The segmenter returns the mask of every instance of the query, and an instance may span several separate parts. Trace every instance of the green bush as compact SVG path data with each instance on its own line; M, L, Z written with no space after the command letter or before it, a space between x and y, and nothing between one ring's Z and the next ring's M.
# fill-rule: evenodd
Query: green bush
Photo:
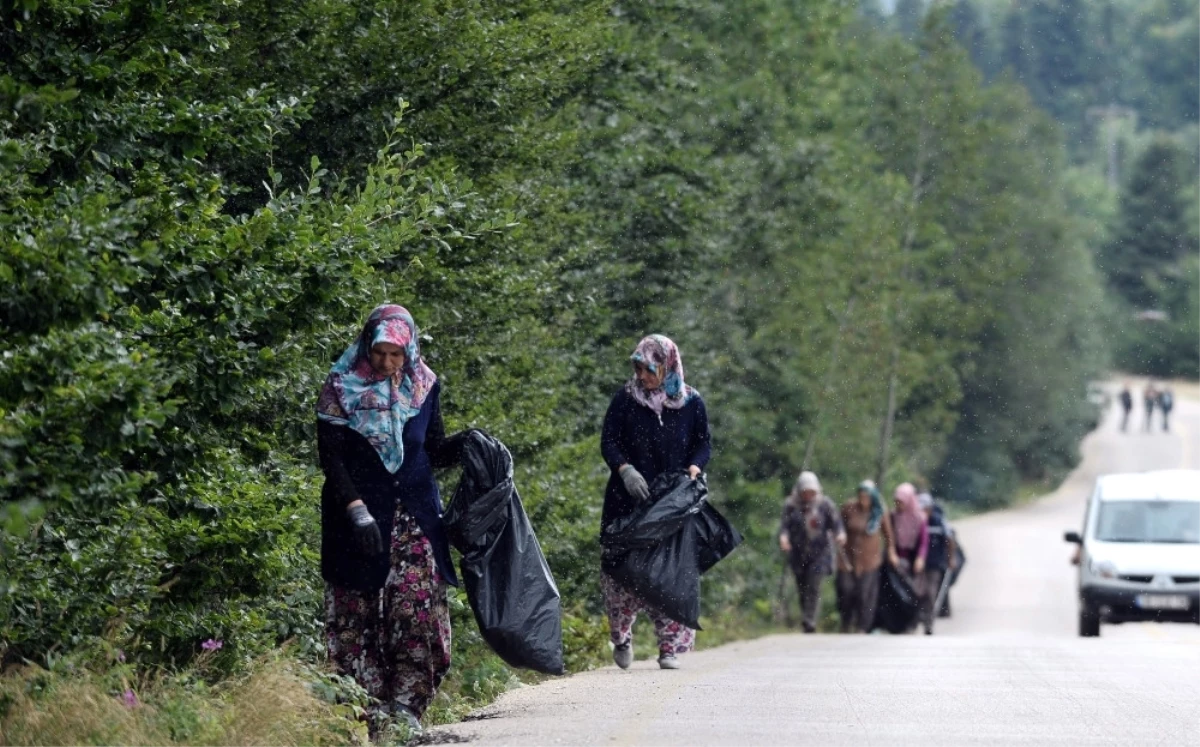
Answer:
M210 637L225 644L205 660L214 679L243 671L266 649L291 640L302 657L320 657L321 584L316 565L318 487L312 406L330 363L354 336L366 310L385 300L409 306L422 329L423 352L444 383L447 428L486 427L514 451L517 483L565 600L566 659L577 670L609 656L597 580L599 516L606 477L596 438L608 399L629 374L627 356L640 336L658 330L676 338L713 417L712 496L748 538L703 584L715 641L769 626L780 564L773 541L781 496L806 458L837 498L877 470L885 483L925 475L952 498L999 505L1022 479L1066 470L1085 425L1084 384L1102 368L1103 342L1090 331L1102 305L1092 259L1061 195L1063 148L1055 128L1011 82L986 86L935 12L912 45L859 26L845 2L753 0L735 16L714 0L535 2L369 0L353 4L291 0L264 7L213 0L153 5L125 0L29 0L0 9L0 165L0 520L0 658L7 664L106 641L142 666L187 667ZM483 645L460 594L453 597L456 668L437 707L446 718L508 686L513 676ZM887 459L876 453L892 390L895 428Z

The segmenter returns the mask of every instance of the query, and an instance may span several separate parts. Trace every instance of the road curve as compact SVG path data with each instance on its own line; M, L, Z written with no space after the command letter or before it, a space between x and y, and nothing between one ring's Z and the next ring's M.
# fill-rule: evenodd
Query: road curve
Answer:
M653 661L639 661L627 672L610 667L511 691L463 723L429 730L422 742L465 741L482 745L876 745L1200 745L1200 625L1104 625L1101 639L1077 638L1071 547L1062 542L1062 530L1080 528L1085 498L1096 475L1107 472L1178 467L1200 468L1200 403L1179 400L1171 432L1119 432L1113 416L1083 443L1083 463L1054 494L1022 507L963 520L957 526L970 560L954 599L954 619L940 621L935 636L778 635L688 654L679 671L660 671ZM643 624L636 634L650 634Z

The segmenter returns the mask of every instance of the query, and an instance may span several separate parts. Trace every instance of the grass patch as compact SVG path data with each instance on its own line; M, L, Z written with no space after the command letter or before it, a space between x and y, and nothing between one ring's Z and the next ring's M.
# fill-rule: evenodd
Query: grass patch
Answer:
M0 744L7 745L340 745L365 743L366 733L355 718L355 705L330 701L344 698L322 697L322 687L339 690L344 686L282 652L254 663L244 675L209 684L201 667L179 672L136 675L132 668L120 664L102 669L93 664L58 663L51 669L34 666L17 667L0 677Z

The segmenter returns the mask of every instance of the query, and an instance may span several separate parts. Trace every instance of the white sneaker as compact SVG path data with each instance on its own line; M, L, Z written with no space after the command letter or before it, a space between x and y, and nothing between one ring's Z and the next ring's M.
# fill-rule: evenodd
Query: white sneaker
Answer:
M658 660L658 663L661 669L668 670L675 670L680 668L679 661L674 654L661 654Z
M633 655L631 643L627 643L620 645L615 645L613 651L613 658L615 663L622 669L628 669L633 661Z

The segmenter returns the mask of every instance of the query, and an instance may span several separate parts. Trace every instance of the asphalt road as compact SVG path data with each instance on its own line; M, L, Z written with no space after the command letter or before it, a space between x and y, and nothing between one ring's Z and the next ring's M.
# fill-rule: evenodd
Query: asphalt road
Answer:
M956 525L971 558L953 598L955 617L940 621L934 636L777 635L688 654L679 671L659 671L654 661L638 661L628 672L609 667L512 691L464 723L428 731L426 740L519 745L868 745L1200 745L1200 626L1140 624L1103 627L1100 639L1077 638L1071 549L1061 538L1063 530L1080 528L1085 498L1097 473L1177 467L1200 468L1200 403L1179 400L1169 434L1140 432L1140 409L1131 433L1121 434L1111 416L1083 443L1084 461L1057 492L1025 507L963 520ZM634 635L653 635L647 624L640 623Z

